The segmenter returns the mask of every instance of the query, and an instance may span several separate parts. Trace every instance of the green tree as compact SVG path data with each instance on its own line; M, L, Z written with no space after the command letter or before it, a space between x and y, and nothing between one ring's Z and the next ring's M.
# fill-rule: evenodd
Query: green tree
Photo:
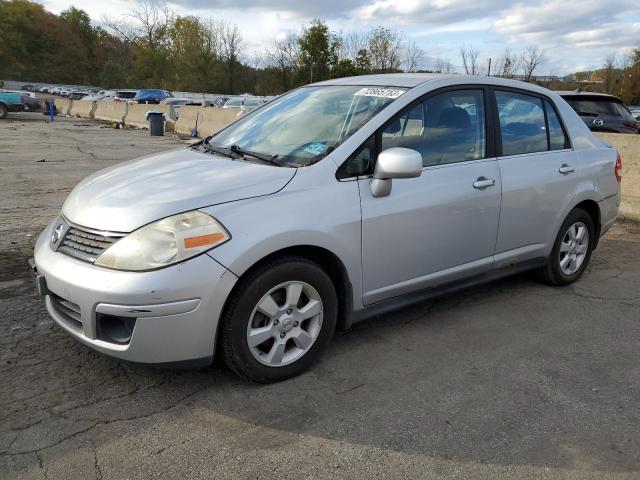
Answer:
M337 78L360 75L362 73L353 62L349 59L342 59L337 62L334 66L331 71L331 78Z
M628 64L623 73L623 77L621 81L620 95L628 105L635 105L640 104L640 48L636 48L630 56L628 62Z
M87 81L89 68L86 50L83 46L83 38L68 24L59 17L45 10L42 5L24 0L0 0L0 76L7 78L26 79L30 81L44 81L65 83L74 81L80 83Z
M373 70L380 73L387 73L400 71L402 50L401 47L402 38L401 34L396 31L380 26L371 31L369 37L368 53L371 61L371 65Z
M313 82L325 80L329 78L333 67L337 64L340 41L338 36L334 33L329 31L328 26L322 20L316 19L312 21L310 26L305 28L299 39L301 71L304 80Z

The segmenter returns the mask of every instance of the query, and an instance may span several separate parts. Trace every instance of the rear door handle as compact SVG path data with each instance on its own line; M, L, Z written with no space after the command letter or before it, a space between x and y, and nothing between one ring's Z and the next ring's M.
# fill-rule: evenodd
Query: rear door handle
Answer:
M473 187L477 189L481 189L489 187L494 186L496 182L495 179L489 179L485 177L480 177L473 183Z
M569 165L565 164L563 164L559 169L559 173L563 174L567 174L571 173L575 171L575 168Z

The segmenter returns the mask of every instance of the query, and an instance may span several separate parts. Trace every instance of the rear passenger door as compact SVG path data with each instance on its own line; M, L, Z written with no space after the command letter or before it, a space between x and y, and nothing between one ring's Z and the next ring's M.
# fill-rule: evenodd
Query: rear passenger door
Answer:
M497 145L502 182L502 200L495 259L497 267L547 256L555 240L558 216L570 202L574 196L578 180L576 173L576 157L557 111L549 99L531 92L494 88L498 126Z
M393 147L411 148L420 152L423 159L423 174L417 178L394 180L390 196L373 198L370 188L370 178L359 177L362 214L363 302L367 305L392 297L453 281L487 271L492 267L500 204L500 174L493 151L492 132L486 128L491 115L486 114L488 89L467 87L432 94L408 107L393 118L352 157L355 165L369 165L369 152L383 151Z

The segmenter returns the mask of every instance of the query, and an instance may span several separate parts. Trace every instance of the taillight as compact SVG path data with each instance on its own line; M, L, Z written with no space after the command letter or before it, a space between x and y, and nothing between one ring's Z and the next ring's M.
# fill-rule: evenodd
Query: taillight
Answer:
M640 130L640 122L626 121L622 123L624 124L623 125L628 127Z
M618 183L622 182L622 163L620 153L618 152L615 166L614 171L615 176Z

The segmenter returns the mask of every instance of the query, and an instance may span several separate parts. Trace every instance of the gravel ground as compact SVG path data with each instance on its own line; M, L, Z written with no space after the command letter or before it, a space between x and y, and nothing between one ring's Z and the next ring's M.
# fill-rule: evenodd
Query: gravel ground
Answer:
M95 354L72 339L50 320L30 281L26 265L35 235L56 215L67 193L85 175L116 162L180 146L174 137L152 138L145 131L115 130L87 120L61 118L52 125L36 114L12 115L0 124L0 425L0 478L98 479L370 478L568 478L582 479L640 478L640 228L633 224L618 224L602 241L582 281L565 288L550 288L525 275L475 288L359 324L347 332L339 332L322 362L306 375L276 385L258 386L241 382L219 364L204 370L180 371L135 367Z

